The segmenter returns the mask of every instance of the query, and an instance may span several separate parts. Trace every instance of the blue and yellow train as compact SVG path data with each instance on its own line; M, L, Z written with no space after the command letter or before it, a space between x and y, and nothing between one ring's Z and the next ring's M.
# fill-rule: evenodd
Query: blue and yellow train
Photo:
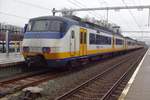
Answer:
M67 63L67 62L79 59L90 58L99 55L110 53L123 51L141 48L144 46L142 42L137 41L130 38L127 38L117 32L115 32L107 28L87 21L83 21L73 17L67 17L49 16L46 16L42 17L34 18L30 19L25 32L22 47L23 45L22 51L23 55L26 60L28 60L37 56L42 56L42 57L46 62L49 66L53 66L54 64Z

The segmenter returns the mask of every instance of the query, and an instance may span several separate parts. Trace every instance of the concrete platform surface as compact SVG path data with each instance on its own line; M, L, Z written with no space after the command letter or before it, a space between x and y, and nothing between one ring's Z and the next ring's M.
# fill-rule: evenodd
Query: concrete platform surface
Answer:
M127 85L122 94L123 95L125 96L120 97L119 100L150 100L150 47L147 52L143 58L141 62L134 73Z
M24 60L23 56L19 53L9 53L9 55L6 55L6 53L0 53L0 65L11 63L21 62L25 61Z

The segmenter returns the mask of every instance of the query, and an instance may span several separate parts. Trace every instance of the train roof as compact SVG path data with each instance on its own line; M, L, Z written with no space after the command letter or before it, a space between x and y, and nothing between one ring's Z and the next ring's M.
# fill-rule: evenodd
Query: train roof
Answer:
M78 24L78 22L72 19L66 18L67 17L54 16L41 16L43 17L38 17L30 19L30 21L35 20L40 20L44 19L42 20L46 19L50 19L63 21L68 22L74 24Z
M125 37L127 39L135 42L139 42L138 41L129 37Z
M99 30L99 29L104 31L110 34L112 34L112 33L117 35L123 37L123 35L119 33L113 31L106 27L98 25L94 23L87 21L82 20L80 17L74 16L65 16L65 17L78 21L80 25L84 27L93 28Z
M135 40L129 37L124 37L129 40Z
M72 25L78 25L89 28L98 30L107 32L109 34L115 34L121 37L123 37L123 35L121 34L116 33L111 30L110 30L107 28L93 23L86 21L81 21L83 20L79 17L75 16L62 16L64 17L60 16L40 16L42 17L38 17L30 19L30 21L35 20L50 19L64 21Z

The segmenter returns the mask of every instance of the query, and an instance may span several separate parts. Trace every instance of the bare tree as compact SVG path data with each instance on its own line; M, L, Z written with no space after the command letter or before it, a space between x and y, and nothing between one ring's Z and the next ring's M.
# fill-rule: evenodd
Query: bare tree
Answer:
M63 10L62 15L63 16L71 16L75 15L75 12L71 11L67 11L69 10L66 8L61 9Z

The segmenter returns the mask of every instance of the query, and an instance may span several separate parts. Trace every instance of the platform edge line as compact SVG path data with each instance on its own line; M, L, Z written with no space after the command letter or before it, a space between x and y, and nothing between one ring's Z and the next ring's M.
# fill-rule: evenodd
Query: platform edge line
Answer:
M125 100L125 98L127 94L130 89L132 84L133 84L133 80L134 81L137 74L138 73L141 66L150 48L149 48L142 59L135 71L130 79L125 87L118 100Z

